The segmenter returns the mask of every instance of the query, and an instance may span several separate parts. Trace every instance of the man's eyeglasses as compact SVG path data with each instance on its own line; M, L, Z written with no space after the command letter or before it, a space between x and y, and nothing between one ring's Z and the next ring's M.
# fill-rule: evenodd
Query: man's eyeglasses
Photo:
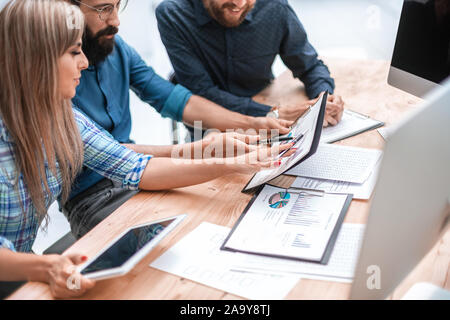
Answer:
M108 4L100 8L93 7L82 2L78 0L72 0L75 2L79 4L87 7L93 10L97 11L100 20L103 21L107 21L114 11L116 7L119 13L120 12L124 10L128 2L128 0L122 0L118 1L116 5L110 4Z

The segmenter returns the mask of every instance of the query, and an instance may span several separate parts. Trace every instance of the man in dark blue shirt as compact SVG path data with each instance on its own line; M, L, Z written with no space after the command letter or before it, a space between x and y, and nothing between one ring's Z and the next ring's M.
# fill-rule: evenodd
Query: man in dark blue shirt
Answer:
M129 89L133 90L139 97L157 110L162 116L192 124L196 121L201 121L204 127L217 129L223 131L227 129L278 129L281 134L289 132L290 121L279 121L265 117L251 117L232 112L212 102L193 94L181 85L175 85L157 75L152 68L147 65L135 50L116 34L120 25L119 10L126 4L126 0L66 0L79 7L85 16L86 25L82 48L89 61L89 68L82 71L80 82L73 104L81 110L101 127L110 133L116 140L139 153L150 154L154 157L170 157L173 146L152 146L134 145L130 139L131 123L129 100ZM72 232L76 237L81 237L136 192L127 190L111 180L105 179L86 167L77 178L68 201L60 206L70 223Z
M233 111L248 115L263 116L276 109L280 118L294 120L303 112L310 101L291 107L269 106L255 102L250 98L267 86L274 79L271 68L275 58L279 54L286 65L305 85L306 93L310 99L315 99L323 90L330 93L324 125L334 125L340 120L343 110L343 100L338 96L332 95L334 88L334 81L330 76L328 69L318 57L316 51L308 41L304 28L286 0L165 0L157 8L156 15L162 40L167 50L175 71L176 80L194 93L213 101Z

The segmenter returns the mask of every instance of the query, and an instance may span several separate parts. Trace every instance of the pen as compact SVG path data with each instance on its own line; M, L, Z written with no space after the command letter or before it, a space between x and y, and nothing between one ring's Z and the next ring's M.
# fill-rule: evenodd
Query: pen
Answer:
M275 137L275 138L264 140L258 141L257 144L269 144L278 142L289 141L295 139L292 137Z
M291 187L291 188L286 189L286 192L293 194L299 194L306 193L313 196L323 197L325 193L325 191L321 190L316 190L312 189L302 188Z

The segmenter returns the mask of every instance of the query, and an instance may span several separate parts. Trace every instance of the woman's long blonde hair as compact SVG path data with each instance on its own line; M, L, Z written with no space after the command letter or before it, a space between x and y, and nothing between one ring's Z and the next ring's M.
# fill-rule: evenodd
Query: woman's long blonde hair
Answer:
M55 178L59 170L62 180L62 200L67 199L71 185L82 165L83 157L83 144L73 114L71 101L60 96L59 89L58 59L79 40L84 29L84 16L78 8L60 0L12 0L0 11L0 112L7 129L14 142L14 153L17 172L17 180L22 173L29 194L38 213L41 218L47 217L47 205L45 195L50 192L47 181L46 162Z

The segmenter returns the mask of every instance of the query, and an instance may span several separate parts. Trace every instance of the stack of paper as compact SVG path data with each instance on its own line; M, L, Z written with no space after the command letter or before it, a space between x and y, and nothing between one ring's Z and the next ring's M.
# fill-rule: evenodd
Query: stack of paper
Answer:
M301 278L317 279L341 282L352 282L364 233L364 226L359 224L343 224L330 260L327 265L260 256L241 253L233 253L219 250L220 245L230 232L230 228L204 222L153 262L150 266L239 296L251 299L283 299Z
M322 132L321 139L321 143L330 143L350 137L361 133L370 130L377 128L384 125L384 123L380 121L372 119L365 115L346 109L343 113L342 119L337 125L324 128Z
M296 188L318 190L324 191L330 193L346 193L353 194L354 199L369 199L375 186L377 178L382 151L378 150L343 146L326 144L321 144L318 149L317 153L299 165L286 172L285 174L299 176L291 187Z
M340 232L330 259L327 265L308 262L297 261L267 257L244 254L239 254L239 260L232 267L232 269L251 272L257 272L269 274L291 275L296 274L304 278L316 279L343 282L351 282L353 278L364 233L364 225L358 224L349 224L347 223L342 225Z
M380 128L377 130L379 133L383 138L383 139L387 141L389 138L389 136L393 134L395 130L395 127L391 127L386 127Z
M249 299L268 300L283 299L301 278L297 275L273 275L267 274L231 271L230 266L236 264L238 258L236 254L231 252L221 251L220 247L230 231L230 228L225 227L203 222L203 223L177 243L161 256L154 261L150 266L163 271L175 274L182 277Z
M368 149L326 144L321 144L315 154L300 164L286 172L286 174L321 179L344 181L354 183L364 183L373 171L382 154L381 150Z

